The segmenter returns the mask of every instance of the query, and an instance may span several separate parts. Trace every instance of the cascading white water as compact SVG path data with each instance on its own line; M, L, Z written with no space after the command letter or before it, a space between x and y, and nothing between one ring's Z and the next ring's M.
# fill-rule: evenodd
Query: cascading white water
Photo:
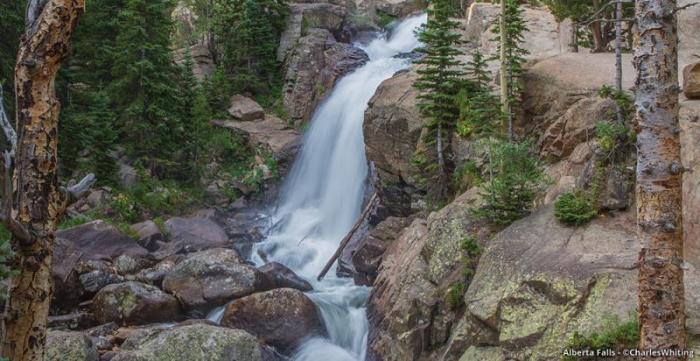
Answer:
M354 285L351 279L336 277L333 269L322 282L316 282L316 276L338 247L339 243L359 217L365 192L368 171L362 131L364 112L370 99L381 82L409 65L409 61L394 56L412 51L419 45L414 31L427 20L426 14L406 19L394 28L391 35L378 37L365 46L359 45L369 56L369 62L343 78L337 83L328 99L317 109L305 138L301 152L294 164L283 188L279 206L272 216L273 223L278 224L265 241L257 245L253 252L253 262L263 264L258 252L266 255L268 260L284 264L312 283L315 290L307 294L318 306L328 332L328 337L309 339L292 358L293 361L364 361L367 346L368 324L365 305L369 288ZM220 318L216 313L212 318Z

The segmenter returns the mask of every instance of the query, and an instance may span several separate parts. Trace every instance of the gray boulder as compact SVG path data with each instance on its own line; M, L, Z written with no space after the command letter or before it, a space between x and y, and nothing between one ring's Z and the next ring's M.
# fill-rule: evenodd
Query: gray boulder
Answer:
M46 359L49 361L98 361L98 356L97 349L89 336L82 333L77 332L49 331L47 335L46 346Z
M160 322L166 322L180 319L180 308L176 298L151 285L131 281L107 286L94 295L92 307L96 318L99 323L115 322L120 325L136 325Z

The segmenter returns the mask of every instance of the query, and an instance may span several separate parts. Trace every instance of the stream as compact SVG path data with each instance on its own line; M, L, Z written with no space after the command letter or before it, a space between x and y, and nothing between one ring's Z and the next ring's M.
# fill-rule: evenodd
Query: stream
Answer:
M315 279L359 217L366 197L368 168L365 152L362 125L368 102L382 82L410 65L410 61L399 55L412 52L419 44L414 31L427 20L427 15L419 15L399 22L389 34L382 34L366 44L355 44L369 55L369 62L339 80L329 96L317 109L305 134L302 148L283 186L277 206L269 216L275 227L269 231L265 240L254 247L251 260L258 265L265 264L258 254L265 254L268 261L274 261L284 264L313 285L315 290L307 293L317 306L327 329L327 337L310 338L290 359L294 361L365 361L369 328L366 312L366 303L370 288L355 285L351 278L340 278L335 275L335 265L321 282ZM219 308L210 313L209 319L219 322L224 308Z

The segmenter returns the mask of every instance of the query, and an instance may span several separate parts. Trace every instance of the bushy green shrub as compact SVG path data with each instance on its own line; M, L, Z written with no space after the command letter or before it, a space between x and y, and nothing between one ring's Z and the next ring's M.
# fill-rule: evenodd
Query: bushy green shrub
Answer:
M556 218L562 222L573 225L581 225L588 222L597 216L597 210L594 202L592 201L590 196L579 190L565 193L558 197L554 205L555 213Z
M447 305L450 310L455 311L459 309L464 303L464 295L466 291L464 283L459 282L454 284L448 289L446 299Z
M585 336L577 332L572 336L568 343L567 348L578 350L595 350L618 349L638 347L640 338L639 331L639 323L636 316L625 322L621 322L618 316L608 316L604 318L603 330L599 332L595 332L589 335ZM570 356L565 356L562 361L569 361L580 360L583 358Z
M549 180L540 167L537 159L530 151L530 146L528 142L518 144L506 142L493 142L489 147L489 161L484 175L489 178L485 183L481 194L485 203L480 207L472 210L474 215L495 224L502 225L507 225L527 215L531 211L536 194L542 190Z
M478 257L481 253L481 249L475 237L467 236L460 241L460 247L465 254L470 257Z

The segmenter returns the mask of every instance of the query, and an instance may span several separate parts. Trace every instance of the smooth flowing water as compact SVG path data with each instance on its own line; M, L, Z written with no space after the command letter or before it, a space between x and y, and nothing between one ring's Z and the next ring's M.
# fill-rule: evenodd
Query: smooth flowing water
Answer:
M319 283L316 277L360 215L366 191L368 170L362 128L365 109L380 83L409 65L409 61L396 55L410 52L419 45L414 31L427 20L426 14L409 18L396 25L389 36L380 36L365 45L358 45L369 54L369 62L338 81L331 94L316 111L304 139L303 147L284 184L278 207L271 217L274 227L266 239L253 249L253 261L257 264L264 264L258 253L265 254L268 260L282 263L313 284L315 290L307 294L317 305L328 332L328 337L309 339L292 357L292 361L361 361L365 359L367 345L368 325L365 306L369 288L354 285L352 279L335 277L335 268ZM218 319L220 310L215 310L209 318Z

